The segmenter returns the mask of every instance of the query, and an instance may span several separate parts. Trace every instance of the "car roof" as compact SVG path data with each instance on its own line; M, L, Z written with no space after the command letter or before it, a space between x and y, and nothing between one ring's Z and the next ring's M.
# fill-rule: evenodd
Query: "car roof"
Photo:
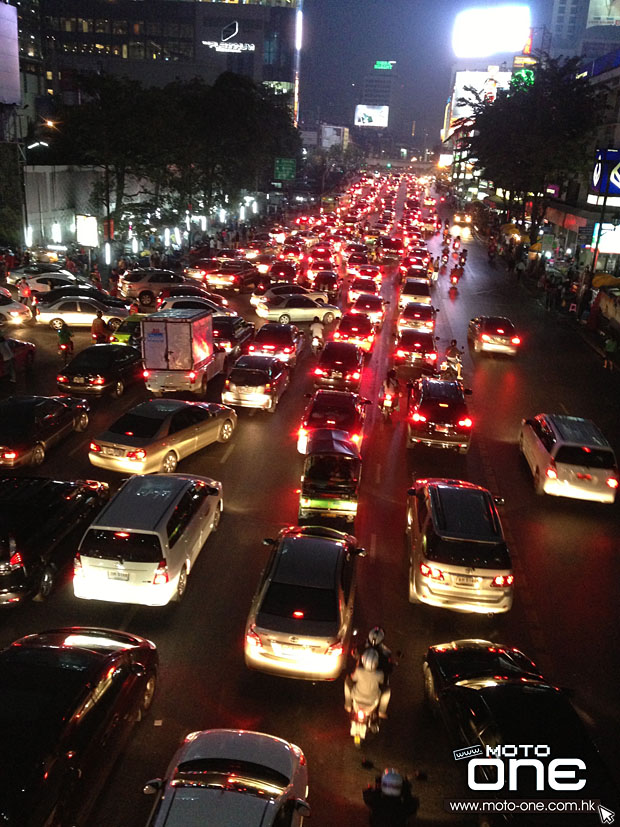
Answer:
M291 779L297 760L293 745L280 738L263 733L231 729L214 729L200 732L182 748L182 762L207 758L217 758L245 760L268 767Z
M173 502L179 499L195 479L189 475L175 474L154 474L150 475L137 475L129 479L93 522L91 527L104 528L132 529L143 530L145 525L156 526L168 512ZM126 502L131 496L131 508Z
M280 540L279 551L272 581L285 584L327 589L333 588L337 580L338 564L343 551L343 543L328 538L287 533Z
M358 395L347 391L325 390L317 390L312 398L311 403L313 408L323 406L349 408L354 407L358 400Z
M283 364L280 360L275 357L256 355L252 355L248 354L240 357L234 364L233 369L238 368L267 371L269 368Z
M257 335L263 331L266 333L270 333L279 332L285 330L292 332L295 326L289 323L268 322L261 326L257 332Z
M52 397L32 395L16 395L0 400L0 409L5 408L9 410L16 410L23 409L30 410L49 400L58 401Z
M196 403L187 402L183 400L171 399L153 399L139 404L122 415L133 414L150 418L162 420L166 418L177 411L187 407L193 407Z
M359 349L357 345L350 342L330 341L326 342L321 355L327 354L331 356L332 354L341 355L359 355Z
M436 379L429 377L424 377L420 379L425 398L439 399L451 401L464 401L463 390L461 384L458 380L451 381L447 380Z
M545 417L553 426L564 443L594 446L602 448L610 449L610 444L597 427L592 421L578 417L566 415L550 414L546 414Z
M458 539L474 539L484 542L502 542L504 538L499 520L491 495L486 489L476 486L466 486L438 483L429 487L430 494L434 509L434 521L437 529L442 536Z

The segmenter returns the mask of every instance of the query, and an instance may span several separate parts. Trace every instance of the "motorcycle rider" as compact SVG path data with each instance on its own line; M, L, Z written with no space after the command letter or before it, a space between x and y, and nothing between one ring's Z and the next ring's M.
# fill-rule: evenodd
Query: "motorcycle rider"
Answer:
M387 718L387 708L390 698L390 691L385 686L385 676L382 670L378 669L379 661L379 656L375 648L370 648L362 653L359 664L351 675L347 676L344 684L345 710L350 713L354 699L358 704L369 707L377 703L379 718Z
M324 339L324 326L317 315L315 316L310 326L311 344L314 352L319 350L323 347Z
M96 343L106 343L109 339L109 328L106 322L103 318L103 314L101 310L97 310L96 316L91 325L91 334Z
M382 384L381 397L382 403L386 396L386 395L390 395L393 401L392 404L393 410L398 410L399 404L400 388L400 384L397 377L396 370L392 368L388 372Z
M415 815L419 807L419 798L412 794L411 782L405 778L394 768L386 768L381 776L376 778L374 786L369 785L363 792L364 802L370 811L370 821L371 827L406 827L410 817Z
M458 348L457 341L456 339L452 339L449 346L446 350L445 357L449 367L456 371L458 380L462 378L462 363L461 358L463 351Z

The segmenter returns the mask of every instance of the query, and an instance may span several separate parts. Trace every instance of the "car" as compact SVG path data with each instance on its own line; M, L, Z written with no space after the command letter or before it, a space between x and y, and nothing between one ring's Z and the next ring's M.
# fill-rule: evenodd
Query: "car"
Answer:
M366 266L370 264L367 252L363 253L357 253L353 252L347 259L346 268L347 274L352 275L358 275L361 267Z
M305 295L277 295L272 298L260 301L256 307L257 315L270 321L278 322L282 324L312 322L316 316L325 324L329 324L343 315L339 307L310 298Z
M355 537L329 528L310 526L294 526L281 531L277 538L263 541L271 548L270 558L260 579L246 622L244 653L247 667L279 676L314 681L336 680L346 666L352 632L356 585L356 560L366 552L358 547Z
M286 244L281 247L277 257L281 260L292 260L296 262L302 261L304 245L302 244Z
M98 311L102 311L102 317L113 332L120 325L121 321L130 314L125 307L111 307L95 299L76 296L68 296L48 304L38 304L36 322L43 324L47 323L51 327L57 331L63 321L70 327L90 327Z
M293 283L297 277L299 270L297 263L291 260L286 261L274 260L267 271L267 275L271 283L285 282L283 283Z
M191 402L173 399L152 399L129 410L90 442L88 453L89 462L94 466L124 473L137 474L146 474L160 471L169 474L174 472L180 460L203 449L214 442L225 442L230 439L236 426L237 418L234 411L224 405L205 402Z
M411 302L404 307L399 315L397 323L398 330L411 329L433 333L435 329L437 310L430 305Z
M362 349L363 352L367 354L371 353L375 340L375 331L374 326L369 316L365 314L355 313L347 313L340 318L337 329L333 332L333 340L352 343Z
M27 282L32 294L39 296L44 295L57 289L71 287L79 288L92 286L92 282L84 277L67 273L45 273L37 275L31 276L27 278Z
M15 368L17 372L27 372L31 370L33 366L36 352L36 345L32 342L16 339L4 337L4 341L7 343L13 354ZM7 370L6 363L3 359L0 363L0 379L10 375Z
M425 279L415 278L407 278L402 287L398 302L401 311L409 302L432 305L431 290L431 285L429 280Z
M298 295L299 296L305 296L321 303L326 303L328 299L325 290L313 290L295 283L288 282L269 287L263 291L258 291L252 294L250 298L250 303L255 307L262 302L267 302L273 298L277 297Z
M108 484L87 480L62 481L38 477L19 477L3 476L0 480L0 606L17 606L34 596L43 601L50 596L60 573L72 559L75 546L91 520L101 509L109 497ZM36 502L36 519L23 519L33 506Z
M379 266L367 264L359 267L357 275L363 278L371 278L380 286L382 282L382 274L381 269Z
M442 720L453 749L474 749L481 757L487 755L487 747L503 757L506 782L514 767L509 764L509 755L521 760L526 754L513 745L545 745L543 763L569 758L568 776L573 777L572 761L582 761L579 798L598 799L606 806L617 808L618 798L617 787L602 760L580 713L572 706L567 692L548 682L532 659L515 647L482 639L464 639L429 646L423 661L424 694L429 707ZM507 784L494 793L502 799L504 813L507 798L556 798L556 816L546 812L544 823L566 825L569 807L558 806L562 798L575 799L573 784L556 783L550 788L546 772L532 772L534 765L526 759L524 771L517 769L517 789L509 790ZM497 790L498 771L492 764L478 767L477 782L489 784L489 789ZM591 817L581 814L579 824L600 824L600 817L594 807ZM507 746L505 755L496 751Z
M400 258L405 254L406 250L403 239L383 236L379 240L379 245L384 257L389 257Z
M81 432L87 428L89 421L89 404L85 399L28 395L19 395L0 400L0 467L11 468L23 465L37 466L43 463L47 452L51 447L76 431Z
M273 247L265 241L249 241L237 250L238 253L244 255L246 259L253 261L255 263L259 255L264 254L268 254L273 252Z
M326 296L325 302L336 303L341 285L341 281L336 271L327 270L322 270L315 273L312 280L314 291L319 291Z
M348 291L348 302L352 305L361 294L369 295L378 295L378 287L375 279L368 277L356 277L350 283Z
M277 259L275 254L262 253L258 255L252 260L258 271L262 275L268 274L270 267Z
M223 295L211 292L201 285L185 284L175 285L162 289L157 297L156 303L158 310L167 298L184 296L187 297L197 297L204 298L220 306L224 312L228 307L229 302Z
M127 304L123 299L113 297L102 290L100 290L90 283L82 282L77 282L69 285L57 287L48 292L36 294L37 306L47 305L64 298L71 297L92 298L106 305L111 308L118 307L127 309Z
M234 360L247 351L253 339L255 330L254 324L246 321L243 317L231 314L225 315L213 315L212 320L212 332L214 341L225 351L229 360Z
M472 221L472 215L466 212L456 212L454 215L453 221L455 225L470 225Z
M219 249L216 249L211 252L214 258L222 260L229 260L234 261L241 260L245 258L243 251L238 249L232 248L223 248Z
M201 296L186 296L178 295L169 297L164 299L157 309L159 311L177 309L187 309L206 310L212 313L225 314L228 312L233 313L235 311L228 311L219 304Z
M245 730L218 729L190 733L173 756L164 778L148 781L143 792L158 794L146 827L170 827L174 824L205 824L218 822L224 825L240 824L244 827L300 827L304 818L310 815L310 808L306 800L308 793L308 777L306 759L301 749L293 744L271 735Z
M407 523L409 566L408 586L409 601L461 612L494 615L508 612L512 608L514 579L512 564L496 506L503 501L494 498L487 489L458 479L429 478L415 481L414 486L408 491L407 506Z
M7 323L13 325L19 325L29 321L33 318L32 312L28 306L15 300L12 297L1 294L0 297L0 324Z
M158 473L147 475L135 475L128 478L92 523L82 538L74 558L73 592L76 598L157 607L167 606L171 602L179 603L185 595L188 578L207 539L218 527L223 506L222 483L203 476L173 473Z
M193 259L193 262L183 269L183 275L188 279L204 282L208 274L219 271L222 262L218 259L212 258L199 259Z
M95 627L71 626L52 629L20 638L0 652L0 694L2 731L13 748L4 751L0 808L5 822L23 827L46 827L53 824L85 824L107 778L130 738L135 724L146 716L154 698L158 675L158 656L155 644L137 635Z
M536 494L547 494L610 504L615 501L619 483L618 464L611 445L596 425L589 420L569 415L541 413L530 419L522 420L519 438L519 449L532 473Z
M13 269L7 272L6 279L8 284L14 285L23 278L29 279L34 276L47 273L54 274L64 277L72 275L69 271L65 269L60 265L55 263L41 262L37 262Z
M396 340L394 356L394 368L417 368L434 374L437 370L437 364L438 356L435 339L432 333L423 330L408 328L401 328Z
M473 422L468 412L465 397L472 392L468 389L464 389L461 382L422 377L413 383L408 401L407 424L408 428L407 447L421 445L455 450L462 454L467 453L470 444Z
M210 286L233 289L237 291L250 286L255 288L259 285L264 284L267 277L261 274L256 266L251 262L242 258L231 261L223 261L217 271L207 273L205 277L205 283Z
M140 351L141 343L141 322L145 319L149 317L150 313L135 313L127 316L116 329L110 339L111 343L116 343L124 345L128 345Z
M363 434L366 411L366 407L371 401L361 397L357 394L348 391L326 390L317 390L310 398L297 433L297 449L299 453L305 454L307 450L308 439L312 432L318 429L332 428L337 430L346 432L350 440L360 447L363 439Z
M262 409L274 413L282 395L290 384L289 366L274 356L252 355L248 354L238 359L225 382L221 397L224 404L229 405Z
M332 388L338 390L356 391L360 388L364 361L364 357L362 349L356 345L348 342L328 341L322 349L317 366L313 369L313 380L316 388Z
M248 354L274 357L281 361L294 367L303 348L304 342L304 334L293 324L266 323L256 333L254 339L248 346Z
M513 356L517 354L521 343L521 338L517 334L513 323L505 317L494 317L480 316L470 320L467 332L468 341L472 344L473 348L476 353L484 352L497 353Z
M335 263L331 260L318 259L308 265L305 275L305 280L312 285L319 274L323 272L334 272Z
M157 295L166 287L183 284L185 280L183 276L168 270L152 268L144 268L124 272L119 281L119 291L122 296L132 299L138 299L141 304L149 307L155 303Z
M385 305L390 303L385 301L378 295L364 294L360 294L349 309L349 313L354 314L360 314L367 315L378 330L383 322L385 314Z
M91 394L95 396L101 396L108 392L116 398L120 397L128 385L143 381L143 368L141 354L136 348L127 345L111 343L92 345L79 352L57 375L56 380L59 389L66 393Z
M403 278L405 281L411 279L420 279L428 281L431 280L433 271L429 272L427 264L421 259L414 259L407 268L403 274Z

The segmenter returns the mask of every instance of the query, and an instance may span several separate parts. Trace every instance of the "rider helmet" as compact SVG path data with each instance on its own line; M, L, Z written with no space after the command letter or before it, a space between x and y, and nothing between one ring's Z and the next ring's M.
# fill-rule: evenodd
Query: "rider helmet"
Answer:
M376 670L378 666L379 662L379 657L377 651L369 647L362 655L361 660L361 664L364 669L372 672Z
M394 768L386 768L381 779L381 791L383 795L388 796L397 797L401 795L403 787L403 779L401 774Z
M370 630L368 636L368 640L372 647L379 646L383 641L385 637L385 633L382 627L376 626Z

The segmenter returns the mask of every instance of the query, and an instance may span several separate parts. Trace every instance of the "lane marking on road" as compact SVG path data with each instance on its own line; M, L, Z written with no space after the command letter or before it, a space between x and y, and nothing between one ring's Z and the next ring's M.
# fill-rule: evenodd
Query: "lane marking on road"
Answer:
M376 484L379 485L381 481L381 464L377 464L376 468L375 479Z
M220 460L220 464L224 464L227 461L235 447L235 443L231 443L233 444L229 445L224 454Z
M376 559L376 546L377 536L375 532L371 534L370 544L369 555L371 559Z
M559 406L565 414L568 414L568 411L564 403L559 403Z
M153 724L155 727L159 727L163 726L163 720L161 719L156 719L158 720L154 720Z
M87 444L89 444L89 440L85 440L80 442L77 446L70 451L68 452L68 456L73 456L80 451L82 451Z

